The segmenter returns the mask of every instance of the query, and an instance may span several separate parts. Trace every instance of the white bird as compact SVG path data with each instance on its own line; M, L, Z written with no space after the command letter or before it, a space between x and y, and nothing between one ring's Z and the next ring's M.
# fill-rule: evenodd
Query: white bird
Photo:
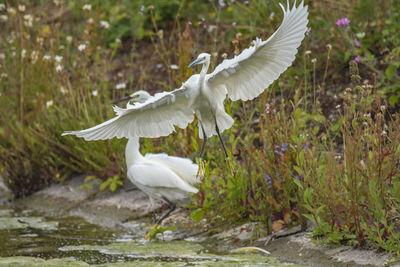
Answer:
M147 137L157 137L169 135L175 130L174 126L184 128L194 120L193 113L197 115L200 128L199 132L200 138L204 139L200 155L202 157L207 137L218 134L226 155L227 155L220 133L231 127L234 121L225 111L224 102L227 94L231 100L251 100L259 95L291 65L307 30L308 18L308 7L304 5L303 0L297 8L296 1L291 9L288 0L286 9L281 5L284 15L283 21L277 30L265 41L258 38L253 41L254 45L246 49L240 54L231 59L227 59L217 66L212 73L207 74L210 63L210 54L202 53L188 67L202 63L202 68L200 74L194 74L179 88L172 91L157 94L139 106L129 107L125 109L120 109L116 117L101 124L85 130L64 132L63 135L72 134L90 140L106 139L136 136Z
M198 165L193 163L190 159L171 156L164 154L153 154L147 153L144 157L140 152L139 137L129 137L125 151L125 155L127 170L127 176L130 181L149 196L151 204L151 210L153 211L154 223L159 224L175 210L177 204L181 204L190 200L189 193L197 193L198 189L193 186L201 181L197 175L198 169ZM170 210L157 221L154 212L154 200L163 200L170 206ZM146 91L137 91L134 97L137 102L132 105L128 102L127 107L133 107L146 101L150 96ZM120 108L114 107L115 112L118 113Z
M193 163L190 159L171 156L164 154L153 154L147 153L144 157L139 150L139 137L129 137L125 152L128 179L141 190L149 196L151 203L151 208L155 223L159 224L175 210L177 204L182 204L190 200L189 193L195 194L199 190L193 186L201 181L197 178L198 165ZM154 200L163 200L170 206L170 210L156 222L154 211Z

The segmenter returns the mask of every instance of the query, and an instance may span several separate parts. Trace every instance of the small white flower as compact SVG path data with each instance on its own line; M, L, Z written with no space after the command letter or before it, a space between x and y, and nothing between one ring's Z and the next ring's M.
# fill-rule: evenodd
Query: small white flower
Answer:
M71 43L73 39L73 37L69 35L66 37L66 41L69 43Z
M24 15L24 25L27 27L32 27L33 25L33 16L29 14L25 14L27 15Z
M62 61L63 57L61 56L56 55L55 58L54 58L57 63L60 63Z
M85 44L81 44L78 46L78 50L82 52L83 51L86 49L86 45Z
M21 53L21 57L24 58L26 57L26 50L24 49L22 49Z
M371 114L370 113L366 113L362 116L370 118L371 116Z
M124 83L118 83L115 87L115 89L120 90L121 89L125 89L126 88L126 84Z
M37 60L39 55L38 51L35 51L35 50L31 52L31 57L32 63L35 63Z
M5 54L4 53L0 53L0 59L3 60L5 59Z
M44 42L44 38L39 36L36 38L37 43L38 43L42 46Z
M67 92L67 90L62 86L60 86L60 90L61 94L65 95Z
M93 96L97 96L98 95L98 91L97 90L93 90L92 93Z
M64 45L60 45L59 48L61 50L63 50L65 48Z
M60 0L53 0L53 3L57 6L58 6L63 2Z
M339 104L334 108L338 109L342 106Z
M48 108L52 106L53 104L53 100L50 100L46 102L46 107Z
M159 63L156 65L156 68L162 68L163 64Z
M22 4L18 5L18 10L21 12L25 12L26 8L25 5L20 5Z
M4 22L8 21L8 16L6 15L1 15L0 18L0 20Z
M356 33L356 37L360 39L364 38L365 36L365 32L358 32L360 33Z
M171 64L173 65L170 65L170 68L174 70L178 70L179 68L179 66L175 64Z
M0 11L4 11L5 9L6 8L4 3L0 3Z
M8 9L7 7L7 12L12 15L16 14L16 10L14 8L10 7Z
M387 133L384 129L381 134L382 136L386 136L387 134Z
M8 76L8 74L6 73L1 73L0 77L3 78L7 78Z
M51 56L47 54L43 56L43 60L45 61L49 61L51 58Z
M85 10L90 11L92 7L90 4L85 4L84 6L83 4L82 10Z
M381 109L382 112L384 112L386 108L386 106L385 105L381 105L380 109Z
M87 20L88 24L93 24L94 23L94 19L92 18L90 18Z
M63 70L63 66L61 65L57 65L56 68L56 72L61 72Z
M110 24L106 21L100 21L99 23L101 28L108 29L110 26Z
M270 112L270 105L268 102L265 106L265 111L268 115Z

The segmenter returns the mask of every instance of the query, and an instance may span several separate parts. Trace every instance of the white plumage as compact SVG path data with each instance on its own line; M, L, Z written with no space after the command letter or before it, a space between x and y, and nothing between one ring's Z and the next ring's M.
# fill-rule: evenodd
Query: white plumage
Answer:
M156 224L160 224L175 208L175 205L184 203L190 199L189 193L197 193L198 189L193 186L200 182L197 176L198 166L189 159L171 156L164 154L146 154L144 157L139 150L139 137L131 137L128 141L125 152L127 171L127 176L130 181L149 196L153 211L154 207L154 200L162 200L168 203L171 207L170 211L161 218Z
M65 132L64 134L74 134L87 140L92 140L138 136L145 137L158 137L168 135L174 131L174 125L183 128L193 121L193 113L196 113L199 122L200 132L200 138L205 139L210 136L218 134L222 143L220 133L231 127L234 121L225 111L224 102L227 94L231 100L249 100L258 96L291 65L307 29L308 17L307 7L302 1L297 8L295 2L291 10L287 1L287 8L282 7L284 14L283 20L279 28L265 42L258 38L253 41L254 45L246 49L240 54L231 59L227 59L217 66L212 73L207 74L210 63L210 54L202 53L188 67L202 63L202 69L200 73L191 76L181 87L170 92L164 92L151 97L143 104L131 106L125 109L118 109L117 117L91 128L85 130ZM201 156L205 143L203 142Z

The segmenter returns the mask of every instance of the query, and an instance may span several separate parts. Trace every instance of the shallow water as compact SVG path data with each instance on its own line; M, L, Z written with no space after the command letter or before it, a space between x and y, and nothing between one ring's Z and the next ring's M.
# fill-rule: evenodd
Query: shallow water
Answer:
M7 207L0 207L0 266L82 266L89 265L113 266L117 265L124 266L190 266L194 265L201 266L281 266L285 265L270 257L259 254L235 255L221 252L217 254L210 253L212 245L204 246L193 242L179 241L157 241L149 242L143 238L143 231L129 232L125 230L112 230L91 224L78 217L64 217L60 218L50 217L45 217L31 211L22 211Z

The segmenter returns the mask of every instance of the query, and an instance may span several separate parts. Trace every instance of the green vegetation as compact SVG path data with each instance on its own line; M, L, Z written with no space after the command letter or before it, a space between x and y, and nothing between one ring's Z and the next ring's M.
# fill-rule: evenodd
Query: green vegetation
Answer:
M206 176L196 199L192 217L196 219L206 216L216 223L223 218L232 221L253 220L263 222L270 232L311 220L317 225L314 235L330 243L378 247L400 254L400 184L399 175L400 139L400 118L397 112L400 95L400 40L399 1L349 1L306 1L310 6L310 31L303 42L295 62L273 85L254 101L226 103L228 112L235 118L234 127L223 133L231 158L225 161L217 138L211 138L206 148ZM282 14L277 1L139 1L115 0L86 2L55 0L51 1L18 1L7 1L0 6L0 165L2 174L17 197L27 195L55 181L62 181L75 173L85 173L103 179L106 187L113 191L120 185L120 177L125 177L123 154L125 142L120 140L89 142L73 137L61 137L62 131L87 128L112 117L111 100L135 90L144 89L153 93L174 88L192 74L186 66L199 52L206 51L212 53L214 65L242 50L257 36L265 38L279 26ZM196 158L200 145L196 123L165 138L143 140L143 152L160 152Z

